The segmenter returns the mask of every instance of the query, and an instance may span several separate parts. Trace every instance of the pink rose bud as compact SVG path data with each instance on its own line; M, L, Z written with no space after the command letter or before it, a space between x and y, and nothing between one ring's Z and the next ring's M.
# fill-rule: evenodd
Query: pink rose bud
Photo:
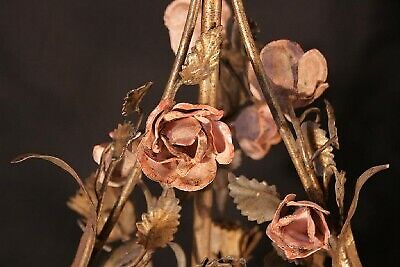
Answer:
M124 155L122 159L118 164L108 185L114 187L119 187L125 184L126 179L137 161L136 156L136 151L138 144L138 140L136 140L130 144L125 151ZM103 157L104 164L104 168L100 170L99 176L99 180L102 184L106 174L105 171L109 168L112 158L113 151L111 149L105 152ZM93 158L96 163L100 165L102 156L104 151L109 144L110 143L102 143L104 144L95 145L92 152ZM109 135L112 137L112 131Z
M304 258L321 249L329 249L328 240L331 235L324 216L330 213L313 202L307 201L292 201L296 198L294 194L288 194L280 204L277 209L273 219L269 225L268 225L266 233L276 246L282 250L287 258L293 260L293 259Z
M145 175L155 181L169 185L185 191L195 191L203 188L213 181L216 175L217 167L217 162L221 164L228 164L232 161L234 154L234 149L230 130L228 126L219 120L223 115L223 111L219 110L207 105L195 105L187 103L179 103L175 105L171 100L162 100L148 118L146 125L146 132L138 148L138 160Z
M262 104L258 105L256 104L244 108L239 114L234 123L235 135L241 148L248 157L257 160L263 158L270 150L271 146L280 142L281 138L269 108L266 104Z
M268 43L261 51L260 55L263 66L267 75L273 84L272 88L279 97L284 100L289 99L292 103L294 107L302 107L308 105L321 95L329 86L326 82L328 70L326 60L322 54L316 49L312 49L304 53L299 44L288 40L279 40ZM249 64L248 69L250 88L254 96L259 99L263 98L260 92L260 88L254 72L252 66Z
M175 54L178 49L180 41L183 31L188 11L189 10L190 0L175 0L170 3L167 7L165 11L164 18L164 22L169 31L170 40L172 49ZM229 5L223 0L222 5L221 24L225 28L231 16L231 11ZM200 10L191 42L190 47L194 46L195 41L199 38L201 31L201 10ZM222 32L225 33L225 30Z

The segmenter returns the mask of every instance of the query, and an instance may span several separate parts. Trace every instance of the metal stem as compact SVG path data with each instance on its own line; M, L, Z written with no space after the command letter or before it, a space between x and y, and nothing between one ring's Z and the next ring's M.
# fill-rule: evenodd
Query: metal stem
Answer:
M242 0L232 0L233 8L236 20L239 26L241 37L245 47L248 56L250 60L266 101L271 111L273 117L279 129L280 134L284 142L304 188L311 200L321 204L323 199L322 190L317 180L310 176L298 147L286 120L277 98L271 88L269 79L267 77L254 41L244 9Z

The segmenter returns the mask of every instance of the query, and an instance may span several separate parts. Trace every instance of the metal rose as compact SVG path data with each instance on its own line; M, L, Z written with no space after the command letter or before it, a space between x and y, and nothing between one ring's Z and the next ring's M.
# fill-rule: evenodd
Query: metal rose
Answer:
M147 176L151 179L185 191L195 191L203 188L213 181L216 175L217 167L217 162L221 164L228 164L233 160L234 152L230 130L227 125L219 120L223 115L223 111L219 110L207 105L183 103L174 104L173 100L162 100L148 118L146 125L146 132L142 140L139 145L137 156L143 172Z
M273 84L272 88L280 99L284 100L289 99L292 103L294 107L302 107L308 105L321 95L329 86L326 82L328 71L326 59L317 49L312 49L304 53L299 44L288 40L279 40L268 43L261 51L260 55L262 63L268 77ZM263 98L261 94L260 88L252 67L249 63L248 68L248 73L250 85L250 89L255 97L259 99Z
M266 104L254 104L246 107L240 112L233 124L235 130L234 132L240 146L246 155L255 160L263 158L269 151L272 145L274 145L280 142L281 138L269 108Z
M190 0L175 0L170 3L167 7L164 14L164 22L169 31L171 47L174 53L176 53L178 49L180 41L183 31L190 3ZM221 25L225 28L231 16L231 10L228 4L223 0L222 4ZM191 42L190 46L191 48L199 37L201 32L201 17L202 16L198 15L195 28ZM225 30L222 32L225 33Z
M293 201L296 195L292 194L288 194L285 198L279 205L276 211L274 218L268 226L266 232L269 237L274 243L278 247L282 250L287 258L293 260L293 259L304 258L321 249L329 249L328 240L330 236L330 232L324 217L328 212L318 205L309 201Z

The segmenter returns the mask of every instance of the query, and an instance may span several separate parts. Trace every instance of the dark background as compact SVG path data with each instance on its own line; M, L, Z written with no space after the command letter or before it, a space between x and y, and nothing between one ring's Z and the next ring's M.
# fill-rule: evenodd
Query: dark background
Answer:
M147 112L156 105L167 79L173 60L167 29L163 26L163 12L169 1L129 0L59 1L0 0L0 163L0 266L67 266L71 263L81 232L76 224L77 216L66 207L65 203L78 187L68 175L45 162L31 161L14 167L8 163L16 155L27 152L39 152L58 156L66 160L84 177L96 167L90 156L93 144L107 141L107 134L120 120L121 101L127 91L151 80L155 82L152 92L144 99ZM346 170L349 182L348 201L352 193L355 179L366 169L373 165L390 163L392 168L370 180L362 190L358 208L353 221L353 228L363 266L393 266L399 263L398 203L399 197L399 166L400 160L398 107L400 98L399 73L400 50L399 27L399 1L370 0L358 1L290 0L258 1L246 1L249 16L257 21L262 31L259 39L264 43L281 38L296 40L306 49L318 48L328 59L330 88L325 95L335 107L341 145L341 150L335 154L339 168ZM281 143L262 161L246 161L242 173L276 185L282 195L293 191L305 197L284 147ZM191 243L191 201L184 205L182 226L176 240L189 250ZM258 260L252 260L252 266L260 266L262 257L271 248L266 237L255 253ZM156 266L174 265L170 251L156 255ZM194 91L190 88L181 96L194 96ZM170 262L158 256L164 253L171 258Z

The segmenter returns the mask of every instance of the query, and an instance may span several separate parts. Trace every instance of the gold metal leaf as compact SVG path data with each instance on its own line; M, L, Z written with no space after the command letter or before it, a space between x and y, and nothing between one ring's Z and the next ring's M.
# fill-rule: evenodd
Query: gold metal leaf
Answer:
M114 227L107 241L108 242L113 242L119 240L125 240L129 239L131 233L132 233L137 229L135 224L136 220L135 209L133 203L128 200L125 204L117 222ZM119 189L110 187L107 190L103 200L103 207L97 223L97 230L100 232L104 225L120 193ZM67 203L67 206L82 216L84 222L88 222L92 212L90 207L85 200L82 190L80 188L75 195L71 197ZM86 180L85 185L90 195L95 201L97 203L94 189L95 181L95 175L93 174Z
M339 143L337 129L335 123L336 123L335 120L334 110L332 106L329 101L325 100L326 109L328 118L328 130L330 139L333 139L332 145L337 149L339 149Z
M243 215L247 216L250 221L256 220L258 224L272 220L275 212L280 202L280 200L275 186L270 186L265 182L259 182L254 179L250 180L244 176L235 177L231 172L228 177L230 194L233 198L234 203L236 203L238 208Z
M357 180L355 188L355 193L351 204L348 213L346 220L338 237L332 261L332 267L360 267L362 266L358 256L356 247L350 224L353 216L356 210L359 197L360 191L363 186L368 179L378 172L379 172L390 167L387 163L386 165L382 165L373 167L364 172Z
M344 208L345 185L346 179L346 174L344 171L338 172L336 169L335 171L335 188L336 202L339 209L339 211L341 218L343 218Z
M356 183L354 196L349 209L345 223L344 223L342 228L342 232L346 232L346 227L349 227L350 225L351 220L356 210L358 202L360 191L363 186L367 180L375 174L381 171L389 168L389 164L384 164L386 165L381 165L373 167L367 170L358 178Z
M218 65L219 61L220 48L222 41L222 26L218 26L209 30L208 32L201 34L199 40L197 40L195 45L187 56L184 64L180 73L181 78L183 83L189 85L193 85L197 84L209 76Z
M129 122L127 122L122 124L118 124L117 128L113 130L114 131L110 133L110 135L114 141L113 152L113 157L116 158L120 157L124 152L126 148L128 142L132 136L132 135L134 131L133 125Z
M216 257L232 256L236 258L248 258L260 240L262 236L262 234L257 226L249 230L245 229L239 225L235 224L221 224L213 222L211 228L211 252L213 257L218 258Z
M94 209L91 209L91 211L85 227L84 232L80 240L77 251L72 264L70 265L73 267L84 267L88 266L91 256L93 250L95 245L96 239L96 217L97 217Z
M168 244L174 252L175 256L177 260L177 267L185 267L187 266L186 262L186 258L185 253L180 245L174 242L169 242Z
M336 169L336 164L334 158L332 143L334 143L337 137L330 139L326 138L326 131L320 128L320 124L312 121L306 121L301 124L301 128L304 134L307 145L312 149L310 151L314 153L311 160L313 161L314 168L317 175L318 176L322 177L324 189L327 193L330 181L333 174Z
M144 247L142 245L138 244L136 239L134 239L126 242L121 245L112 251L112 252L108 258L102 266L105 267L115 267L130 266L132 263L140 261L141 262L147 262L152 255L152 253L146 252ZM144 266L151 267L152 265L150 261L149 263ZM138 259L144 255L142 260Z
M139 244L142 244L146 249L151 250L160 247L165 247L169 242L173 240L173 235L176 233L179 222L181 207L178 205L179 201L176 197L173 189L165 189L157 201L157 203L146 213L142 215L142 221L136 224L138 230L137 235Z
M122 108L122 116L126 117L132 113L135 112L140 113L141 111L140 107L140 103L144 96L152 85L154 83L150 81L151 82L148 82L144 85L138 88L129 91L124 99L123 105Z
M94 208L94 203L92 198L87 191L83 182L75 170L64 161L58 158L53 156L37 154L33 153L29 153L27 154L21 155L10 162L13 163L19 163L28 159L34 158L41 159L48 161L59 167L71 175L79 185L85 195L86 200L88 200L90 205Z

